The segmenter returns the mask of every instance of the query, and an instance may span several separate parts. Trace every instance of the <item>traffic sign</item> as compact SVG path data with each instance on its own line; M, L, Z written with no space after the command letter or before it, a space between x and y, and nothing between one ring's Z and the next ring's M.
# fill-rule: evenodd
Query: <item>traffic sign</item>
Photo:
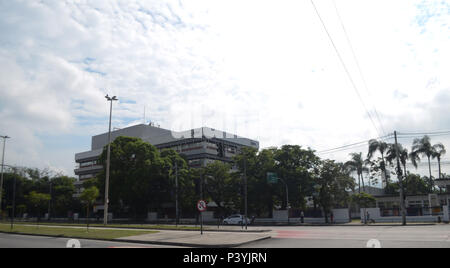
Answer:
M203 200L199 200L197 204L197 209L201 212L202 212L206 211L207 207L206 202Z
M267 172L267 182L270 183L275 183L273 184L277 183L278 180L277 175L276 173L271 172Z

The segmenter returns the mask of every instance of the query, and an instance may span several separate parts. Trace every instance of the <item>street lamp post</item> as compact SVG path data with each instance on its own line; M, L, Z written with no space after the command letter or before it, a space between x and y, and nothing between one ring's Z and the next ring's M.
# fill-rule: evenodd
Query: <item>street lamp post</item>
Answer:
M11 230L13 229L15 214L15 207L16 191L16 180L17 176L14 176L13 193L12 209L11 224Z
M2 218L2 203L3 193L3 189L4 167L5 149L6 143L6 139L11 138L7 136L0 136L0 138L3 138L3 146L2 161L1 170L0 187L0 218Z
M277 178L285 184L286 190L285 188L286 194L286 204L287 214L288 224L290 223L289 214L289 192L288 185L285 180L284 180L280 178Z
M110 166L110 153L111 133L111 129L112 109L112 105L113 101L117 101L118 100L115 95L112 98L107 95L105 97L110 103L110 108L109 127L108 136L107 155L106 172L105 187L105 191L104 212L104 225L107 225L108 218L108 214L109 194L109 186Z
M176 226L178 226L179 220L179 213L178 196L178 190L179 192L178 185L178 169L177 160L175 160L175 184L176 190L175 188L176 202L175 206L176 211L175 213L176 219Z
M247 223L248 219L248 184L246 172L246 159L244 156L244 174L245 194L245 220L245 228L247 231L248 221Z
M48 219L46 220L50 221L51 210L52 194L52 183L53 183L51 179L49 179L49 193L50 197L48 205Z

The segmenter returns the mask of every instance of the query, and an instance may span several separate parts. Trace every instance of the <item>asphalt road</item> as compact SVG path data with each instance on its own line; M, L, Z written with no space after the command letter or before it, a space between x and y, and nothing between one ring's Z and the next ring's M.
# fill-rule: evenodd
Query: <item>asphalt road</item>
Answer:
M306 227L273 227L271 233L272 239L266 240L245 245L242 247L249 248L366 248L369 240L375 239L379 241L381 247L386 248L450 248L450 225L425 225L421 226L336 226Z
M273 238L244 245L243 248L362 248L366 247L369 240L376 239L380 242L380 246L384 248L450 248L450 225L426 225L422 226L316 226L265 227L272 230L269 235ZM6 234L0 233L0 248L65 248L68 240L67 238L59 238ZM85 240L81 239L81 248L88 248L140 247L149 248L170 248L173 246L168 246L134 243Z
M39 236L35 236L21 235L0 233L0 248L66 248L67 244L70 239L66 238L59 238ZM133 243L90 240L79 239L81 248L175 248L175 246L168 246L156 245Z

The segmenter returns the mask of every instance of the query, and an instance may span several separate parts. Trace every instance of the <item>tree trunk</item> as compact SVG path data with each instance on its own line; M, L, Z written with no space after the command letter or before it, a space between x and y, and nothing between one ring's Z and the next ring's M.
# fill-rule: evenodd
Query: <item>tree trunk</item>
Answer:
M361 173L361 178L363 189L364 193L365 191L365 186L364 182L363 173Z
M385 161L384 154L382 154L382 161L383 167L383 171L385 178L385 185L386 183L385 188L389 187L388 186L388 182L389 184L386 170L386 165Z
M407 190L406 192L407 188L407 173L406 164L407 163L403 164L404 172L403 183L404 193L406 196Z
M89 204L87 204L87 211L86 218L87 228L87 232L89 232Z
M432 174L431 169L431 163L430 156L427 156L428 160L429 167L429 171L430 177L429 176L430 184L430 193L432 192L433 188Z
M442 178L441 173L442 175L441 170L441 160L439 156L437 158L438 162L439 174L439 179L441 179Z
M361 182L360 175L358 172L358 186L359 190L358 188L359 194L361 194Z

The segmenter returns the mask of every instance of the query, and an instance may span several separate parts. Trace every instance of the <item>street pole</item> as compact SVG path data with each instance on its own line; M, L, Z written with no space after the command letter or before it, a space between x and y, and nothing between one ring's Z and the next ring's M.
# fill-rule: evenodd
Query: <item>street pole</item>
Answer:
M289 202L288 187L287 183L282 179L281 178L277 178L285 184L286 190L286 208L287 212L288 224L290 223L289 214Z
M245 220L244 218L245 224L245 228L247 231L248 222L247 224L248 214L248 191L247 193L248 187L247 183L246 168L246 159L244 156L244 181L245 187L244 191L245 195Z
M15 214L15 207L16 191L16 177L18 176L14 176L13 194L12 210L11 225L11 230L13 229Z
M110 100L110 107L109 128L108 135L107 156L106 170L105 191L104 212L104 225L107 225L108 219L108 215L109 195L109 186L110 166L110 154L111 134L111 130L112 110L112 102L118 100L114 95L111 99L107 94L105 97L109 102Z
M5 136L0 136L0 138L3 138L3 145L2 162L1 171L0 188L0 219L2 219L2 207L3 189L4 171L4 163L5 153L6 139L11 137Z
M49 192L50 196L48 207L48 221L50 221L51 204L52 196L52 182L50 178L50 188Z
M178 200L178 169L177 162L175 162L175 176L176 174L175 182L176 192L175 190L176 198L176 205L175 203L176 209L176 226L178 226L179 219L179 215Z
M394 131L395 141L395 147L397 162L397 174L399 182L400 190L400 202L402 218L402 225L406 225L406 215L404 199L404 193L403 186L402 171L400 165L399 154L399 150L397 140L397 133L398 132Z

